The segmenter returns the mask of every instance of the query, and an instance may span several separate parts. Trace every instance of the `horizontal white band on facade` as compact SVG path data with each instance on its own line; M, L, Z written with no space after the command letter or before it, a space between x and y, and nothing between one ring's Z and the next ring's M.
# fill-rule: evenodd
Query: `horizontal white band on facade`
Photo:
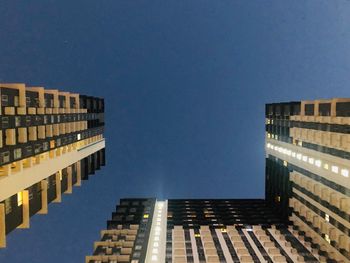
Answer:
M152 223L149 237L147 250L145 262L148 263L165 263L166 244L167 224L167 208L168 204L167 201L156 201L153 215L152 219Z
M92 143L91 145L79 150L73 150L71 151L51 159L47 159L32 167L24 169L16 173L0 178L0 201L2 201L17 193L50 176L58 171L63 169L94 153L104 148L105 148L105 141L104 139L96 143Z
M350 180L349 176L350 166L350 162L349 160L326 154L313 150L276 140L270 139L266 139L266 153L279 158L288 162L294 165L318 175L326 179L336 183L350 189Z

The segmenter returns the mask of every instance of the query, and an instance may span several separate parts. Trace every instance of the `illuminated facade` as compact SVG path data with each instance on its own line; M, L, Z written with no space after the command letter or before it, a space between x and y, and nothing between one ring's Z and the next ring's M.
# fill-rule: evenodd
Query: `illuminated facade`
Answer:
M266 184L265 199L241 199L173 200L159 201L155 199L122 199L107 225L107 229L101 232L101 240L95 243L93 255L86 257L86 263L119 262L144 263L159 262L175 263L224 262L236 263L241 262L308 262L343 263L350 262L350 128L350 99L323 100L266 104Z
M86 263L147 262L192 262L196 263L203 262L303 262L319 262L312 252L310 245L306 240L297 238L296 231L292 226L288 226L280 216L262 199L242 199L172 200L160 201L153 199L122 199L112 215L112 219L107 222L107 229L101 231L101 239L95 243L93 255L86 257Z
M350 262L350 180L349 176L350 164L350 99L332 99L328 100L307 101L270 104L266 105L266 199L285 219L289 219L294 225L294 229L299 231L300 238L308 241L321 262Z
M71 194L74 186L81 186L81 180L88 180L88 175L93 173L105 164L105 144L103 135L104 125L104 103L103 99L53 90L48 90L41 87L27 87L23 84L0 84L0 123L1 127L0 136L0 247L6 247L6 235L16 228L29 228L31 216L35 214L46 214L48 210L48 204L52 202L61 202L61 194Z

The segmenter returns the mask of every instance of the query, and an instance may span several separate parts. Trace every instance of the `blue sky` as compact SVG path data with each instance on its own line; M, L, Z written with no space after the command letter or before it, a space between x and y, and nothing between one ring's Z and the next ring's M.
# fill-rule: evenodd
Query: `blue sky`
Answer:
M179 0L173 1L61 0L23 1L0 1L1 18L0 29L0 82L20 82L82 93L106 98L106 110L107 166L79 188L74 188L73 195L63 197L62 205L51 204L47 216L33 216L30 230L16 230L8 236L8 248L0 251L0 262L83 262L84 256L92 252L93 245L119 199L123 197L154 196L161 198L262 198L264 194L264 104L269 102L338 97L349 97L350 69L350 2L321 0L297 1L245 1Z

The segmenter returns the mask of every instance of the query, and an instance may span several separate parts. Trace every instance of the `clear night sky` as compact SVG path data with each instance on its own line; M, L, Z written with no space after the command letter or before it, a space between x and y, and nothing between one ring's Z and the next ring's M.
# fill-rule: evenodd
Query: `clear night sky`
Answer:
M1 0L0 5L1 14L0 31L0 82L20 82L104 97L106 106L107 165L80 188L74 188L73 195L64 195L62 205L51 204L47 216L36 215L32 218L30 230L17 230L8 235L8 248L0 251L0 262L83 262L85 255L92 253L93 241L99 239L99 230L104 228L117 201L122 197L195 198L203 197L214 198L262 198L264 194L264 104L270 102L350 96L350 1L323 0L295 1L254 1L176 0L172 1L100 0L75 0L9 1Z

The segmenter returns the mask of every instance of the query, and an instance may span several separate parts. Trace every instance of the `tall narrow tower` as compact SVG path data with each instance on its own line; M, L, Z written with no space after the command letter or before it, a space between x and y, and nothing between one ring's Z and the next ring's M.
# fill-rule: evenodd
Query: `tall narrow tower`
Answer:
M0 247L6 247L6 235L16 228L28 228L30 224L30 217L37 213L45 215L48 211L48 204L52 202L61 202L61 194L71 194L74 186L81 186L81 180L88 180L88 176L105 165L105 143L103 135L104 125L104 99L46 89L39 87L27 87L23 84L0 84L0 236Z
M350 262L350 180L349 176L350 166L350 99L331 99L327 100L306 101L285 103L266 104L266 200L283 216L290 219L301 238L311 243L313 249L319 256L319 260L323 262Z

